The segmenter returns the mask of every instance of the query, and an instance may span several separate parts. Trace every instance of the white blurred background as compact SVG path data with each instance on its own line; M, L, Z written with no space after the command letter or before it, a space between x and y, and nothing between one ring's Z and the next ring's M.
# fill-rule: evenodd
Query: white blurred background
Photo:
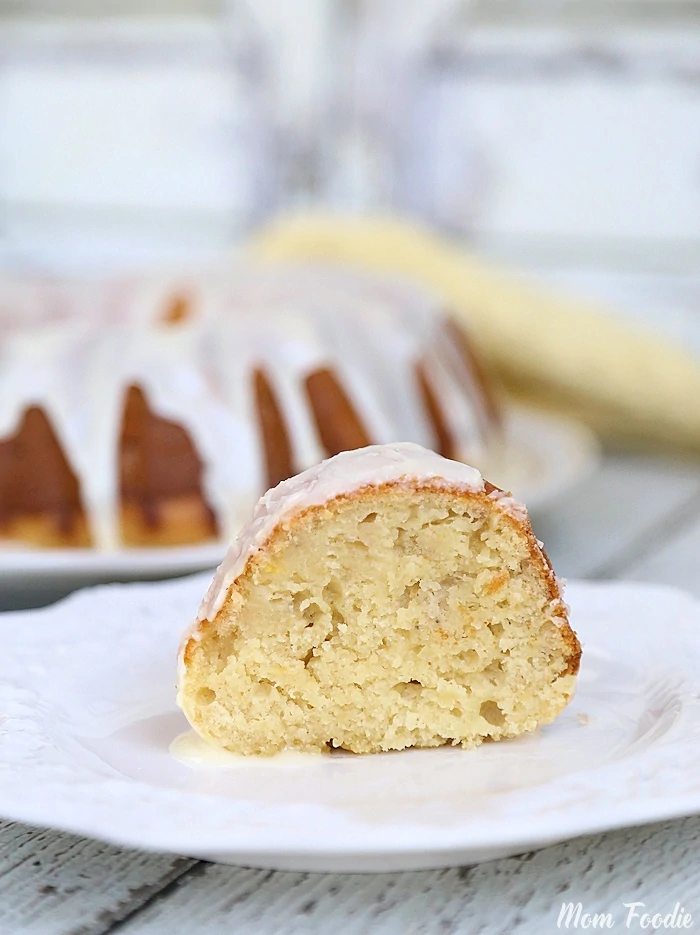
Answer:
M252 228L280 210L323 204L354 211L388 209L421 217L488 254L546 278L610 300L629 313L654 323L700 348L700 0L311 0L208 3L203 0L114 0L57 3L0 0L0 261L6 268L55 272L126 267L196 258L241 242Z

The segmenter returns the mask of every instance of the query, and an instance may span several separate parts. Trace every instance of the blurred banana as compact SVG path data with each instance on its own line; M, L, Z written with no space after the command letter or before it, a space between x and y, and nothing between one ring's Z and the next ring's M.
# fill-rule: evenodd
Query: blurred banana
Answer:
M630 326L592 303L566 298L490 267L485 261L409 221L384 217L350 218L321 215L284 218L257 234L248 247L253 256L276 261L298 261L346 264L410 278L443 297L446 308L465 323L509 389L518 396L577 416L616 441L668 444L700 452L700 361L671 342Z

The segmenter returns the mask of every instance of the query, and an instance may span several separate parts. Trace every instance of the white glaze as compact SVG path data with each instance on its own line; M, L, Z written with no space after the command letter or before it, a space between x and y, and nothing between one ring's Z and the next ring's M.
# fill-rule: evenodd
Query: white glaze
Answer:
M482 395L467 396L462 386L471 376L441 331L441 313L433 297L394 281L337 270L281 267L238 271L222 270L196 275L88 283L0 283L0 440L15 432L26 408L34 403L45 410L78 480L88 519L98 549L118 548L118 442L126 389L140 384L156 414L175 421L188 432L203 463L203 491L217 518L223 537L231 540L265 485L265 472L251 389L252 371L262 366L278 395L290 436L297 471L318 463L324 454L305 396L304 379L314 368L331 367L338 376L363 424L379 444L406 438L431 447L436 441L415 380L414 367L420 357L445 405L445 415L461 458L478 462L490 438L484 426ZM165 328L160 321L175 295L187 298L192 317L185 323Z

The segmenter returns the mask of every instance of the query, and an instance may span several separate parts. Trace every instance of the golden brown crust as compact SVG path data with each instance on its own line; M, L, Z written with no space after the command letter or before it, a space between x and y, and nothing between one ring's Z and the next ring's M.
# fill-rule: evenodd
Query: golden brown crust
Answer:
M12 435L0 441L0 533L9 538L18 538L35 545L51 544L64 541L77 545L89 545L84 511L82 506L78 479L68 462L50 419L42 407L32 405L23 412L16 430Z
M576 675L579 669L582 650L577 637L570 625L566 606L564 602L562 590L547 552L537 539L535 535L528 516L527 521L521 520L515 522L516 527L520 529L526 536L531 557L534 562L542 567L550 598L553 604L552 615L559 618L563 621L562 636L568 648L569 667L566 674ZM484 485L484 492L488 496L496 492L504 496L511 496L511 494L485 480ZM508 521L514 523L514 518L506 513Z
M266 467L267 488L271 488L297 473L295 468L291 442L280 403L267 375L263 369L259 368L253 372L253 391L255 407Z
M539 543L526 514L515 514L499 506L498 498L493 497L494 492L507 498L507 493L485 480L483 491L469 490L449 485L439 479L432 481L412 481L408 478L377 485L367 484L349 493L342 494L322 504L308 507L282 519L259 549L249 556L241 573L231 584L226 599L213 621L201 620L183 647L183 661L186 666L191 662L191 654L204 631L211 626L215 627L229 615L229 603L240 582L251 574L256 566L265 560L265 553L284 537L311 516L323 513L349 501L355 502L400 488L408 488L415 492L428 491L443 492L467 502L498 510L505 520L526 539L531 560L539 572L546 586L551 605L551 616L560 619L560 631L567 650L568 668L562 675L576 675L579 669L582 648L570 624L560 585L547 555Z
M307 375L305 382L305 389L317 430L327 456L331 457L343 451L361 448L373 444L372 440L335 372L329 368L320 368Z
M121 507L121 541L125 547L164 547L199 544L216 540L216 530L211 512L200 496L196 494L190 494L158 501L156 517L145 517L141 503L124 502Z
M435 450L445 458L454 459L458 455L454 438L439 402L437 395L434 391L429 380L424 363L419 361L414 368L415 375L429 421L433 429L435 440Z
M178 325L187 322L192 319L193 313L191 297L182 293L175 293L170 299L163 312L161 318L162 323L166 325Z
M487 430L502 423L502 413L496 393L494 392L495 378L491 373L487 374L481 354L476 354L471 338L463 326L449 315L443 322L443 328L449 339L456 348L468 371L476 382L485 420L483 426ZM468 394L472 395L472 388L468 385L464 388Z
M50 512L28 513L17 514L0 525L0 539L24 544L33 547L61 549L59 548L88 548L94 545L84 516L79 514L72 520L70 528L66 529L64 524L57 521L56 515Z
M216 519L203 494L201 481L203 468L195 448L186 431L178 424L157 416L150 408L146 396L138 386L131 386L127 391L120 438L119 482L121 499L120 516L121 541L124 546L154 547L193 544L214 540L218 533ZM82 506L78 479L69 464L49 419L42 408L34 406L27 409L14 435L0 442L0 537L42 548L88 548L94 546L93 534Z
M157 506L160 501L196 494L203 498L202 480L204 467L190 435L181 424L158 415L151 407L148 397L139 385L133 384L127 388L123 412L119 443L119 488L122 501L140 502L146 516L152 506Z
M125 547L164 547L197 544L213 541L217 538L208 509L201 499L195 495L166 499L158 504L158 524L147 521L139 503L125 503L120 509L121 541ZM52 513L34 513L17 515L0 526L0 538L34 547L49 548L88 548L94 545L84 516L77 517L68 530L62 527Z

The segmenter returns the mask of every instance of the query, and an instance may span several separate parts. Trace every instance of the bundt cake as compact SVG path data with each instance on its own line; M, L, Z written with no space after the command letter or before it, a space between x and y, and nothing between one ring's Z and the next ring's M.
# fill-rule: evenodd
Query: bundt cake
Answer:
M569 625L559 583L520 503L483 479L477 470L411 444L368 447L338 455L278 485L262 498L220 567L180 651L178 703L197 732L207 741L236 753L270 755L286 748L317 752L335 748L364 753L448 744L473 746L484 740L511 737L552 721L572 698L581 645Z
M249 508L265 489L342 450L406 439L434 448L446 456L477 461L499 435L499 414L495 396L465 333L440 311L432 297L393 281L330 270L261 268L239 273L193 276L183 280L123 281L88 287L43 284L37 295L51 305L40 328L41 314L27 314L33 325L23 328L6 311L18 306L0 301L0 409L0 536L40 546L154 546L196 543L232 537ZM70 316L71 302L91 313Z

